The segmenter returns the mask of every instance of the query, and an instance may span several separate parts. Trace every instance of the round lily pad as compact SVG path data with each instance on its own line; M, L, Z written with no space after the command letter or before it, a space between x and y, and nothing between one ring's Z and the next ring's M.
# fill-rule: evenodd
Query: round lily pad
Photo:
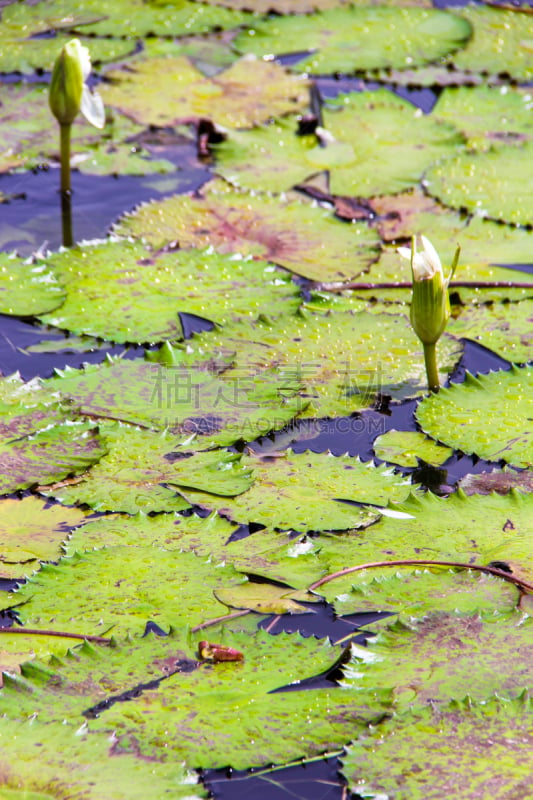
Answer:
M533 141L528 141L519 147L494 149L480 154L465 152L451 159L446 159L430 168L426 174L425 180L429 193L447 205L460 209L464 208L477 215L520 225L532 224L533 220L533 189L529 176L529 170L533 162Z
M229 132L225 141L215 147L217 172L233 184L256 190L283 192L319 172L330 171L330 194L367 197L401 191L419 182L425 170L438 158L453 154L463 138L456 129L419 112L409 102L393 97L386 89L373 92L340 95L335 101L335 107L325 108L323 124L329 135L321 143L314 134L295 136L296 126L294 119L281 120L254 130Z
M379 511L365 506L365 504L386 505L389 500L399 501L407 496L411 487L409 482L385 468L347 456L336 457L328 453L311 453L296 454L289 450L273 458L259 458L251 456L244 459L244 464L253 468L254 484L237 498L218 499L205 493L190 491L181 492L189 501L214 509L235 522L260 524L273 528L307 531L328 530L343 530L354 527L365 527L379 516Z
M359 796L375 799L393 797L397 800L439 800L456 796L457 779L460 775L460 795L463 800L491 800L496 796L504 800L529 795L528 754L533 743L530 727L531 701L528 695L509 701L497 696L473 704L470 699L457 699L444 708L436 709L431 705L406 712L368 730L349 747L342 759L342 771L348 782L349 789Z
M389 395L397 399L415 396L426 391L427 386L421 346L405 316L401 315L331 310L325 313L312 313L304 309L297 314L272 320L258 319L255 323L234 325L194 339L190 346L190 357L201 364L212 359L233 360L235 367L225 372L227 378L234 374L236 379L243 373L277 366L288 380L297 380L304 385L303 396L309 407L300 409L305 416L344 416L371 406L379 395ZM444 336L439 343L438 361L441 371L449 372L460 357L462 348L457 340Z
M191 313L222 323L244 316L253 317L259 312L278 312L285 300L293 311L299 303L299 293L289 276L266 263L199 250L178 250L159 254L149 251L140 243L110 241L90 247L81 246L50 256L46 264L66 288L67 298L58 311L40 317L43 322L80 334L88 334L119 342L137 341L150 342L181 338L182 334L179 312Z
M497 303L460 307L458 316L452 318L447 328L448 332L455 336L468 338L480 343L504 358L512 362L523 363L533 360L533 300L523 300L517 303Z
M65 298L64 290L47 266L32 264L4 253L0 253L0 313L21 316L31 316L48 312L61 305Z
M521 143L533 139L533 121L531 117L532 97L529 89L506 86L489 86L449 88L442 92L432 113L439 118L454 125L462 131L467 139L468 147L482 150Z
M419 432L390 430L376 438L373 444L374 452L379 459L406 467L417 467L419 460L428 464L437 465L443 464L453 453L452 449L444 447L429 439Z
M526 8L524 9L471 4L459 10L461 17L469 22L473 30L473 35L464 48L449 59L455 68L490 74L502 74L523 81L530 81L533 77L533 68L531 58L531 43L533 39L533 19Z
M473 453L488 460L497 461L501 460L518 467L527 467L533 465L532 426L531 422L532 412L531 399L533 387L533 368L518 368L513 366L509 371L492 372L475 378L468 373L463 384L456 384L441 390L438 394L424 399L419 405L416 413L417 419L425 432L434 438L466 453Z
M241 59L213 77L206 77L184 56L139 60L127 65L125 69L106 72L106 78L110 83L102 87L101 93L105 103L116 108L137 122L146 125L167 126L183 120L211 118L217 124L235 128L252 127L273 117L305 109L308 103L308 83L300 77L288 74L279 64L257 60L251 57Z
M140 237L154 247L161 247L178 239L181 247L204 247L211 245L220 253L240 253L271 261L312 280L339 280L348 279L364 271L377 256L378 235L364 224L347 225L334 218L330 211L320 207L268 196L245 194L231 190L221 181L215 181L203 188L199 194L192 196L176 196L143 206L131 215L124 216L114 230L120 235Z
M254 23L236 38L235 45L241 52L251 52L259 56L312 50L312 54L300 60L294 65L295 69L317 74L346 73L383 67L401 67L433 61L454 51L466 41L471 33L471 26L465 19L435 9L350 6L332 8L313 15L276 17Z

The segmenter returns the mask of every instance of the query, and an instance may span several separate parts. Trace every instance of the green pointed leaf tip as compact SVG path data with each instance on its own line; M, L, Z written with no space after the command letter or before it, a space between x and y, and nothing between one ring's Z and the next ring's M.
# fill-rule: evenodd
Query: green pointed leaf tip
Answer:
M467 373L464 384L458 384L442 390L437 396L424 399L417 409L416 416L424 432L443 443L467 453L473 453L492 462L501 460L518 467L532 466L531 400L533 384L533 369L512 367L509 371L493 372L476 378Z
M198 250L183 250L156 256L139 243L123 242L109 242L92 248L78 247L50 257L49 263L54 273L67 288L67 299L57 312L40 316L43 322L81 334L87 334L119 342L148 342L183 338L179 312L195 314L219 323L254 316L261 310L267 313L278 311L285 301L293 311L299 303L298 289L286 274L265 263Z
M428 167L439 158L453 155L464 138L455 128L436 120L430 115L422 115L408 102L392 96L386 89L373 92L342 94L336 97L334 106L323 108L323 126L329 134L327 146L322 146L316 135L295 136L296 124L292 119L278 121L254 130L229 132L225 141L216 146L217 172L234 185L256 190L275 192L285 191L319 172L328 170L330 174L330 190L333 195L370 197L390 193L397 193L417 184ZM357 129L357 142L352 136Z
M404 67L433 61L455 50L466 42L472 31L471 25L463 18L434 9L371 7L361 8L350 6L330 9L315 15L275 17L256 23L237 37L234 45L243 52L252 52L259 56L274 53L311 50L313 54L298 61L292 69L318 74L347 73L384 67Z
M483 702L455 701L443 708L417 708L390 719L368 731L349 747L342 759L342 770L350 790L366 798L393 797L397 800L440 800L444 797L483 800L521 798L531 798L529 758L533 741L531 730L531 703L528 694L514 700L506 700L496 695Z

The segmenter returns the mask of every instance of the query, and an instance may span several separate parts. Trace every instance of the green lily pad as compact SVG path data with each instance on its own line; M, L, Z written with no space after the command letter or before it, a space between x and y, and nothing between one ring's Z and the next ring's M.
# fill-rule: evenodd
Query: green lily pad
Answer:
M454 158L445 160L429 169L425 177L426 185L429 193L447 205L457 208L464 208L477 215L520 225L532 224L533 189L529 180L529 165L533 164L533 141L528 141L519 147L493 149L480 154L462 153Z
M529 619L520 624L521 616L517 610L504 614L482 616L440 612L409 621L397 621L384 627L368 644L366 649L352 644L352 660L345 666L343 688L352 690L364 703L369 694L378 696L383 691L390 691L392 703L399 709L415 706L419 708L429 704L436 709L455 699L464 697L466 693L474 700L483 700L495 692L502 697L517 697L530 683L530 665L533 654L533 620Z
M505 800L531 796L528 755L533 744L530 727L531 702L527 694L510 702L498 696L474 704L468 699L452 702L444 708L435 709L432 705L406 712L370 729L348 748L342 759L342 771L348 782L349 789L365 798L393 797L397 800L438 800L460 796L464 800L491 800L495 797ZM458 776L461 786L457 787Z
M531 119L531 95L527 89L504 86L481 86L474 88L450 88L442 92L432 113L439 118L454 125L462 131L466 138L468 147L477 150L483 150L521 143L533 139L533 123Z
M197 250L186 250L154 255L139 243L110 241L90 247L78 247L50 256L47 263L67 290L67 299L57 312L40 316L41 321L80 334L88 334L119 342L138 341L149 342L181 338L182 330L178 315L181 311L202 316L219 323L255 315L260 311L279 310L281 302L286 301L292 311L299 305L299 292L289 277L266 263Z
M0 493L4 494L26 488L39 483L47 483L63 479L69 475L82 472L100 459L105 452L97 429L93 424L72 420L58 408L37 407L28 411L23 403L19 406L3 407L4 416L0 424L0 449L3 471L0 477Z
M72 3L65 2L57 3L41 2L37 4L20 3L14 2L3 7L0 28L0 72L8 73L15 72L30 73L37 69L50 69L63 45L73 37L70 33L61 31L69 28L76 19L90 21L93 16L84 9L82 14L72 14ZM133 52L136 46L133 42L116 38L98 39L91 38L81 40L89 48L93 63L104 61L115 61ZM116 31L111 31L110 36L117 36ZM43 35L51 32L56 35L51 36Z
M335 457L328 453L311 453L296 454L289 450L271 459L248 456L243 459L243 465L253 467L254 482L250 489L238 497L219 501L205 493L186 491L181 492L190 502L202 504L217 510L232 520L244 523L252 522L275 528L305 531L330 530L341 530L354 527L365 527L379 517L379 510L365 508L362 504L385 505L390 498L400 501L406 497L411 487L408 480L403 479L388 469L349 456Z
M208 3L238 10L246 10L255 12L257 14L265 14L274 12L280 15L293 14L306 14L316 11L329 9L343 4L346 0L206 0Z
M416 570L411 566L393 569L370 569L345 576L316 589L334 606L337 615L358 613L364 611L385 611L402 615L402 619L414 617L418 618L437 612L469 614L482 613L510 613L516 608L520 596L518 590L513 585L498 578L472 571L453 572L444 568L428 568L420 567Z
M259 56L291 52L313 51L311 55L297 62L293 69L317 74L346 73L383 67L402 67L434 61L462 46L471 34L471 25L462 18L435 9L343 6L312 15L276 17L254 23L236 38L234 47L243 52L250 52Z
M373 92L355 93L337 96L334 108L324 110L324 127L333 139L322 146L315 135L294 136L296 124L293 119L281 120L251 131L229 131L226 140L215 147L217 172L232 184L251 189L274 192L285 191L315 174L329 169L331 193L335 195L370 197L377 194L396 193L418 183L426 169L440 157L451 155L463 139L456 129L419 112L409 102L393 97L386 89Z
M511 362L522 363L533 360L533 333L532 329L533 315L533 300L524 300L517 303L505 303L460 307L458 316L452 318L447 328L448 332L458 337L464 337L478 342Z
M177 493L177 487L192 488L209 492L219 496L230 496L241 493L250 487L253 480L248 469L241 464L241 458L238 454L221 451L191 452L184 438L158 432L135 429L128 426L118 425L104 428L107 455L77 482L52 488L44 493L57 497L64 503L83 503L98 511L110 510L134 514L140 511L147 513L177 511L190 507Z
M437 465L443 464L454 452L449 448L442 447L419 432L407 431L399 431L392 429L376 438L372 446L377 457L384 461L406 467L416 467L420 459L428 464Z
M185 624L192 626L226 613L226 608L214 598L213 590L245 579L231 567L206 561L193 553L167 550L154 546L125 547L118 546L84 553L61 559L57 565L43 564L42 569L15 592L5 595L2 601L4 609L17 604L17 611L23 625L30 627L51 628L84 634L103 634L112 628L114 635L125 635L129 633L142 633L147 622L151 620L162 626Z
M283 427L302 411L306 404L298 395L300 384L295 378L291 381L275 370L261 372L260 382L249 373L239 376L226 376L185 366L165 367L143 361L110 360L98 366L87 365L85 369L79 371L68 368L56 377L44 382L47 388L69 398L80 414L98 418L125 422L160 431L168 429L172 434L196 434L200 446L229 445L242 438L249 440L265 434L271 430Z
M489 7L472 4L459 10L462 18L470 23L474 33L465 48L454 54L450 61L457 69L492 74L502 74L524 82L533 79L533 69L531 61L531 55L533 36L533 18L524 9Z
M57 165L59 161L59 131L49 108L47 87L28 86L24 84L6 84L3 88L3 105L0 109L0 123L4 137L4 145L0 154L0 172L23 168L32 169L44 165ZM119 114L108 110L106 124L103 130L97 130L86 121L81 114L77 117L72 129L72 164L81 172L92 174L146 174L175 171L175 166L165 159L148 158L150 152L137 141L142 128ZM130 143L135 139L135 147Z
M136 546L143 543L170 549L193 552L200 556L212 557L218 561L233 562L226 544L238 527L214 513L205 518L194 515L186 516L176 513L150 515L139 511L135 516L117 515L106 515L74 530L62 548L67 556L72 556L75 552L119 545Z
M428 435L466 453L474 453L483 458L494 461L503 460L514 466L527 467L533 464L531 395L533 383L533 369L512 367L509 371L492 372L475 378L468 373L464 383L442 389L438 394L423 400L416 412L417 420Z
M251 582L244 584L240 584L234 587L225 587L216 591L215 595L218 600L231 608L244 609L266 614L293 614L312 613L312 609L302 606L300 601L313 602L318 602L318 598L309 592L301 591L295 591L289 588L266 583L256 583Z
M351 278L366 270L377 257L378 238L376 233L362 224L347 225L338 221L326 209L284 199L239 193L229 189L225 183L214 180L193 196L176 196L143 206L134 213L123 217L114 230L118 235L139 237L154 247L161 247L177 240L181 247L214 247L217 252L250 255L273 262L312 280L341 280Z
M61 545L71 529L84 523L86 514L78 509L64 507L57 505L49 505L35 497L30 496L20 499L0 499L0 577L7 578L21 577L26 571L38 568L40 561L57 559L61 551Z
M6 800L70 800L74 792L85 800L139 800L148 796L156 800L163 800L168 797L198 800L207 795L202 788L196 786L197 776L176 760L164 761L155 758L147 761L138 758L137 754L124 752L110 741L109 737L62 723L42 724L35 720L18 723L3 718L0 723L2 786L2 798Z
M137 60L122 70L107 71L106 78L111 83L102 87L101 94L106 105L117 108L136 122L146 125L165 126L193 118L210 119L220 125L236 128L252 127L273 117L302 110L308 105L308 81L287 73L279 64L247 58L241 59L213 77L205 77L185 56Z
M236 381L242 373L277 366L287 380L298 381L304 385L302 397L310 406L302 412L307 416L344 416L371 406L380 394L390 395L398 400L424 393L427 387L421 346L405 316L399 315L338 311L311 313L304 308L296 315L271 320L259 319L253 324L239 324L195 338L190 345L191 357L200 363L214 358L223 362L232 358L236 366ZM439 344L439 365L443 372L450 372L461 355L461 344L444 335ZM229 370L223 374L228 380L234 371Z
M55 279L50 270L46 266L32 264L5 253L0 253L0 313L4 314L22 316L31 316L48 312L61 305L65 298L65 293L63 288Z

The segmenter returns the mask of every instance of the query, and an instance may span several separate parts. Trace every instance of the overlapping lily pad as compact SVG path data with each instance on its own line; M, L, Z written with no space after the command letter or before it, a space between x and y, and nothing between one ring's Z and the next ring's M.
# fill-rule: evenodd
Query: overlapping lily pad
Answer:
M3 4L0 28L0 72L15 72L30 73L37 69L50 70L61 47L73 37L67 31L77 19L82 24L93 21L99 17L84 6L84 11L72 14L72 3L64 2L55 3L43 1L37 4L17 3ZM117 33L114 29L106 39L87 39L84 43L89 46L93 62L104 61L114 61L127 55L136 48L133 42L116 38Z
M240 193L232 190L221 181L213 181L194 196L176 196L143 206L133 214L125 216L114 229L118 234L140 237L154 247L161 247L175 241L182 247L205 247L209 245L223 253L239 253L265 259L313 280L339 280L351 278L365 270L377 257L378 238L376 233L361 223L349 225L339 222L326 209L264 195L260 196Z
M185 56L170 58L157 58L135 61L123 70L114 70L106 73L106 79L112 83L102 87L102 96L105 102L141 124L163 126L191 119L210 119L220 125L236 128L251 127L276 116L303 110L308 105L308 85L306 80L290 75L278 64L249 58L241 59L223 71L210 78L204 76Z
M62 723L42 724L34 720L18 723L3 718L0 722L2 793L5 800L69 800L74 792L86 800L139 800L148 796L156 800L163 800L169 797L197 800L205 796L204 790L196 786L197 776L176 760L163 761L156 758L146 761L138 758L135 753L122 750L105 735L89 733L78 725L69 726Z
M65 555L72 555L76 552L98 548L122 545L127 546L138 546L142 544L193 552L200 556L211 557L218 561L225 560L229 563L234 563L225 545L238 527L214 513L206 517L173 513L153 515L139 512L134 516L118 515L108 515L91 521L75 530L64 545Z
M329 530L341 530L353 527L365 527L379 517L379 512L364 504L385 505L389 499L400 501L406 497L410 489L410 482L390 470L349 456L335 457L328 453L316 453L308 452L298 455L289 450L273 458L245 457L242 463L253 468L254 483L248 491L235 498L218 500L204 493L183 491L184 496L192 502L215 508L224 515L237 522L248 523L252 522L275 528L304 531Z
M163 627L180 624L193 626L226 613L226 607L215 599L213 590L246 579L230 567L198 557L193 553L167 550L147 545L134 548L121 546L84 553L61 559L56 566L47 564L14 593L7 594L1 599L4 609L16 604L22 624L29 627L53 628L73 633L105 635L111 628L115 636L143 632L147 622L151 620Z
M449 60L456 68L490 74L499 73L521 81L530 81L533 77L533 69L531 61L531 43L533 35L533 19L526 9L490 7L472 4L459 10L461 17L469 22L473 29L473 34L466 47L458 52Z
M421 347L404 315L370 313L366 311L313 313L304 310L293 316L271 320L259 319L251 325L233 325L193 340L191 357L201 364L210 359L233 359L240 370L251 372L277 365L287 380L296 380L304 384L303 397L309 404L307 410L301 409L308 416L343 416L371 406L379 394L390 395L398 400L426 392L426 382ZM461 344L457 341L444 336L440 342L439 365L443 372L451 371L461 354ZM233 374L230 369L225 375L227 380Z
M191 313L222 323L242 317L254 317L259 311L276 313L285 300L291 311L299 305L299 293L289 276L266 263L198 250L186 250L155 254L138 243L110 241L90 248L78 247L51 256L48 263L53 272L67 289L67 299L57 311L40 317L43 322L80 334L88 334L119 342L137 341L150 342L181 338L182 334L179 312Z
M77 482L52 488L46 492L67 503L82 502L99 511L105 510L120 511L132 514L139 512L179 511L189 506L177 493L176 486L198 489L222 496L238 494L248 489L252 482L250 470L241 465L239 455L225 451L192 452L180 437L122 426L105 429L105 440L108 451L107 455Z
M0 253L0 313L21 316L31 316L48 312L60 305L66 296L63 289L46 266L31 264L8 254Z
M478 154L464 153L435 165L427 171L425 180L429 192L445 204L459 209L463 208L477 215L520 225L527 225L533 223L533 189L529 180L529 165L533 164L533 141L528 141L519 147L494 149Z
M530 794L529 783L528 754L533 744L530 727L531 703L529 695L509 701L498 696L473 704L469 699L451 702L448 706L437 709L430 705L397 716L368 731L349 747L342 759L344 774L352 791L366 798L393 797L397 800L438 800L456 795L459 781L462 800L491 800L496 796L504 800L516 797L526 797Z
M410 621L396 621L388 625L364 648L352 645L352 660L345 668L344 688L349 688L364 700L368 693L378 696L384 691L390 691L393 704L400 708L430 705L436 709L467 694L474 700L484 700L496 691L502 697L517 697L530 683L531 676L529 666L533 657L533 620L527 619L520 626L521 614L517 610L505 614L481 616L477 614L435 613Z
M312 51L311 55L294 64L295 69L320 74L340 72L347 73L384 67L401 67L430 62L448 54L464 44L471 34L471 25L464 19L435 9L345 6L326 10L322 13L313 15L276 17L255 23L235 39L235 46L243 52L251 52L259 56L292 52Z
M523 363L533 360L533 300L524 300L517 303L493 303L485 305L468 306L460 309L459 316L452 318L447 330L455 336L471 339L478 342L511 362ZM533 296L533 287L530 294Z
M340 95L335 101L335 107L324 110L324 126L330 135L322 147L315 135L295 136L296 125L293 119L282 120L252 131L229 132L226 140L216 147L217 171L231 183L248 188L276 192L285 191L315 174L326 170L330 172L331 194L368 197L378 194L396 193L416 184L430 164L439 158L453 153L463 139L456 129L419 112L409 102L393 97L386 89L374 92Z
M250 19L250 15L189 0L162 3L157 0L148 4L140 0L116 0L111 13L107 0L85 0L83 9L74 8L70 0L42 0L38 4L14 13L19 25L26 24L32 31L38 23L38 31L67 29L91 36L91 42L96 37L125 37L130 50L134 49L133 39L151 34L164 37L189 35L195 33L205 33L211 30L234 27Z
M39 568L39 561L57 559L61 552L61 544L72 528L83 523L86 515L81 510L48 504L37 498L30 496L21 499L0 499L0 577L7 578L21 577L26 573Z
M473 453L492 462L502 460L519 468L533 465L533 427L531 422L532 410L533 368L512 368L508 371L493 372L476 378L468 374L463 384L454 385L421 402L416 412L417 418L424 431L434 438L464 452Z
M506 467L503 470L497 469L490 472L485 472L474 474L468 474L459 480L459 485L466 494L481 494L486 495L495 492L502 494L506 494L513 488L517 489L524 492L533 492L533 470L517 470Z
M482 150L521 143L533 139L533 123L531 117L532 97L528 89L522 89L506 86L492 87L483 86L474 88L449 88L442 93L433 112L435 116L458 127L467 138L468 147Z
M440 465L450 457L452 450L441 446L429 439L419 432L411 431L398 431L393 429L377 437L373 444L373 448L376 455L381 460L407 467L416 467L420 460L432 465Z
M167 429L173 434L195 434L202 447L231 444L240 439L253 439L273 429L282 428L305 408L306 402L297 394L302 384L293 376L292 381L276 370L262 371L260 378L250 373L226 377L215 372L186 366L164 367L158 364L138 360L125 362L119 359L108 361L98 367L90 366L78 371L68 368L56 377L45 382L46 387L69 398L79 413L99 419L120 421L160 431Z
M401 615L402 619L424 616L436 612L471 614L480 613L507 613L516 608L520 595L515 587L499 578L473 571L453 572L444 568L416 568L407 566L377 570L371 569L351 574L318 588L318 592L331 602L339 615L357 613L364 611L385 611Z

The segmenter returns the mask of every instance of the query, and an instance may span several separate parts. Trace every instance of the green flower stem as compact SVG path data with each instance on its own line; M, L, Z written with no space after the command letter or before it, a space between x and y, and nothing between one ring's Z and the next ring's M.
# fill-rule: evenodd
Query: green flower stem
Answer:
M60 151L61 173L61 200L62 222L63 244L66 248L73 245L72 222L71 197L71 181L70 158L71 128L71 124L60 124Z
M60 150L61 172L61 192L70 192L71 188L70 157L71 124L60 124Z
M427 377L429 390L433 392L438 392L440 388L439 374L438 373L436 351L436 342L429 344L423 344L424 350L424 355Z

